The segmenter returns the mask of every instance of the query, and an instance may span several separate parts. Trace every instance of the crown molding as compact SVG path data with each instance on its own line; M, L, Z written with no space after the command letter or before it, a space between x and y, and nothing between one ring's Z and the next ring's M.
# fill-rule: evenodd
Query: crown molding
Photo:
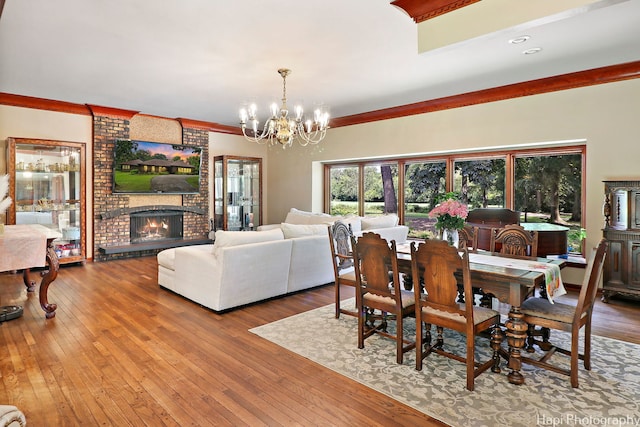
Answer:
M87 106L83 104L79 104L62 101L52 100L34 97L12 94L0 92L0 105L6 105L19 107L53 111L75 114L86 115L91 115L91 112Z
M426 113L515 98L608 83L631 79L640 78L640 61L588 70L540 79L457 95L430 100L347 116L338 117L331 120L331 127L333 128Z
M223 125L218 123L203 121L194 120L186 118L177 118L176 120L180 123L183 128L187 128L205 130L218 133L241 135L241 131L239 127L233 126Z
M97 116L113 118L117 119L130 120L135 115L139 114L139 111L120 109L110 107L87 104L87 106L91 111L93 116Z
M396 0L391 2L391 4L403 10L413 19L416 24L432 18L451 12L479 1L481 0Z

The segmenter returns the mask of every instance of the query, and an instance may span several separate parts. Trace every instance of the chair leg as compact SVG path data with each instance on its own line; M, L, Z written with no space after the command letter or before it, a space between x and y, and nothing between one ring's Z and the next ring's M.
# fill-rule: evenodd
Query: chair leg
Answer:
M336 282L335 285L335 317L337 320L340 316L341 311L340 298L340 286L338 282Z
M466 388L470 391L474 391L475 367L475 343L473 334L467 336L467 343L466 366Z
M491 334L491 339L490 344L493 351L492 357L493 363L491 370L495 373L501 373L500 362L500 355L499 353L503 339L503 333L499 326L495 325L492 329Z
M401 314L396 315L396 343L397 363L402 365L403 361L403 353L404 355L403 349L404 345L403 336L403 319Z
M440 326L437 326L437 336L435 348L442 349L443 347L443 332L444 328Z
M584 348L584 354L583 356L584 366L586 370L591 370L590 359L591 336L591 320L589 319L585 325Z
M358 309L358 348L362 349L363 347L364 349L364 332L366 312L366 307L363 307Z
M535 329L535 325L533 324L529 324L527 329L527 333L526 346L525 348L526 352L533 353L535 352L534 346L535 342L535 336L534 338Z
M570 378L571 384L573 388L578 388L578 375L579 353L579 329L577 328L570 333L572 334L571 341L570 369Z
M422 370L423 350L423 322L418 318L416 321L416 348L415 346L416 354L416 364L415 366L416 370L420 371Z

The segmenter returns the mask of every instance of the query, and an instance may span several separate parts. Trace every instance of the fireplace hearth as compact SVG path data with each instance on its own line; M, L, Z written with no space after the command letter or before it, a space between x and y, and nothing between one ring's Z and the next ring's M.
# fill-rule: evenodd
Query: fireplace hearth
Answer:
M183 237L183 213L179 211L165 211L153 210L153 211L130 213L130 240L131 244L163 241L168 240L181 240Z

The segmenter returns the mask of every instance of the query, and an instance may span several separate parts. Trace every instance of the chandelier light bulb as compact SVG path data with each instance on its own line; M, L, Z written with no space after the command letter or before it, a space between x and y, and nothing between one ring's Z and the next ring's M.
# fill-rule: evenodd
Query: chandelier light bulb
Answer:
M273 145L279 144L284 148L290 147L295 139L302 146L317 144L324 138L329 127L329 114L326 110L319 108L314 110L312 119L304 120L304 111L302 106L295 106L295 119L288 119L288 113L286 91L286 77L292 72L288 69L282 68L278 70L283 80L283 90L282 103L280 107L275 103L270 106L271 116L266 122L263 129L259 131L256 104L251 104L248 109L240 108L240 124L244 137L251 142ZM247 120L251 121L252 134L247 134Z

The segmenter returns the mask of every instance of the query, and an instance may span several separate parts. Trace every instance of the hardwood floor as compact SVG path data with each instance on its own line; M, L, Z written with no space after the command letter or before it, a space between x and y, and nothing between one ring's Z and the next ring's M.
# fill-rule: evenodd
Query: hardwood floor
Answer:
M443 425L419 412L252 334L248 329L333 302L333 286L329 285L221 314L217 314L157 286L155 256L136 259L62 267L56 280L49 289L49 301L58 304L57 317L47 320L39 306L37 294L27 294L19 274L0 273L0 305L24 305L23 317L0 324L0 404L14 404L24 412L29 426L119 425L179 426L300 425L439 426ZM640 344L640 302L614 299L610 304L597 303L593 325L594 333ZM353 295L352 288L344 288L344 296ZM563 298L576 299L575 292Z

